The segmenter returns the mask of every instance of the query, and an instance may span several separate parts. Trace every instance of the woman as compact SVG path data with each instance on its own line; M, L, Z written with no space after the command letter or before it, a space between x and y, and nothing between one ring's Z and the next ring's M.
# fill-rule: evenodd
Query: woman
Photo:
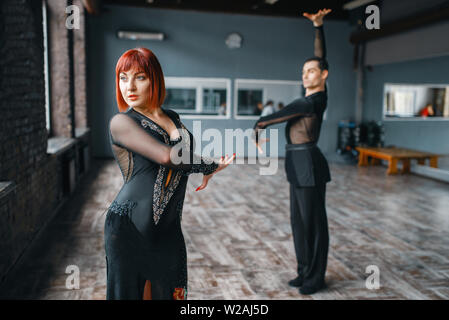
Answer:
M137 48L126 51L118 60L116 68L116 95L118 106L120 112L112 117L109 124L109 134L112 150L123 176L124 184L108 210L105 222L104 234L107 269L107 299L185 299L187 295L187 272L186 249L180 223L188 176L193 172L203 173L203 183L195 191L204 189L211 177L231 163L235 156L222 158L217 162L193 154L193 136L181 122L178 114L172 110L161 108L165 95L164 77L161 67L155 55L147 48Z

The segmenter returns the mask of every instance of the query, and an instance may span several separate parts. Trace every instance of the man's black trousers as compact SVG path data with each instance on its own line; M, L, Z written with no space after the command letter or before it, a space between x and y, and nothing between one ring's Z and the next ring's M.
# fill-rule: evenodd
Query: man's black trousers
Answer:
M324 183L311 187L300 187L290 184L290 193L291 223L295 250L298 265L297 266L298 275L303 278L303 286L320 286L324 283L327 261L329 242L329 237L327 217L325 203L326 184Z

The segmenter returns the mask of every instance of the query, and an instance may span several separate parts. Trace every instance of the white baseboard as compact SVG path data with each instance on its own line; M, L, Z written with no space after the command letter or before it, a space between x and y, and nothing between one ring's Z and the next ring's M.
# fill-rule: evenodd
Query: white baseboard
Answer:
M410 171L415 174L421 175L424 176L438 180L449 183L449 170L446 170L438 168L433 168L429 166L423 165L411 165Z
M449 183L449 170L445 169L435 168L429 167L431 166L425 165L411 164L410 168L410 172L418 175ZM399 173L402 168L402 163L399 161L397 165ZM386 161L382 160L381 162L383 166L389 167L388 166L388 161Z

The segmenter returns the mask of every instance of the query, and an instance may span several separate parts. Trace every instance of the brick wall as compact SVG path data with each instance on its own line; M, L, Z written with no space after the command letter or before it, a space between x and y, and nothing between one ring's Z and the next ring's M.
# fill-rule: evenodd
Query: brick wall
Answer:
M67 6L67 1L61 0L47 0L49 28L48 35L50 44L49 48L50 62L49 60L51 77L50 82L52 113L51 112L52 122L52 134L56 136L71 137L71 132L70 91L69 86L70 76L69 72L68 37L68 30L65 26L67 16L65 10Z
M6 0L1 2L0 23L0 37L2 45L0 49L1 115L0 157L1 161L0 172L0 181L13 181L16 189L0 200L0 276L2 276L17 259L33 238L36 232L50 216L57 201L59 173L57 159L47 157L47 135L45 113L45 99L43 65L43 51L42 10L40 1L32 0Z
M25 252L36 236L54 216L61 204L69 195L63 193L63 164L65 153L54 155L47 155L48 135L46 127L42 6L41 0L1 0L0 6L0 182L8 182L12 191L0 193L0 285L8 272ZM58 0L48 1L51 14L47 17L51 20L49 33L51 62L51 97L54 134L60 137L70 137L70 118L67 31L65 27L65 11L66 1ZM78 38L77 49L80 53L80 61L75 73L79 78L78 88L80 96L77 102L81 109L78 114L80 124L86 126L85 98L82 91L85 91L83 57L83 38Z

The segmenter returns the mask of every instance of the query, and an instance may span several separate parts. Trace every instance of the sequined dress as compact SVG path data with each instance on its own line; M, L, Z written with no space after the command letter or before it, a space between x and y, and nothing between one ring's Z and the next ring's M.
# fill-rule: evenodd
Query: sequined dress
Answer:
M188 177L191 173L211 174L219 165L210 158L197 156L193 152L193 136L182 123L177 113L169 109L162 109L177 127L179 134L178 139L171 139L169 134L155 122L141 113L130 107L127 111L113 116L109 124L109 135L112 151L123 176L124 184L107 211L104 228L104 241L107 269L107 299L187 299L187 270L186 247L181 228L182 212ZM174 152L182 161L172 161Z

